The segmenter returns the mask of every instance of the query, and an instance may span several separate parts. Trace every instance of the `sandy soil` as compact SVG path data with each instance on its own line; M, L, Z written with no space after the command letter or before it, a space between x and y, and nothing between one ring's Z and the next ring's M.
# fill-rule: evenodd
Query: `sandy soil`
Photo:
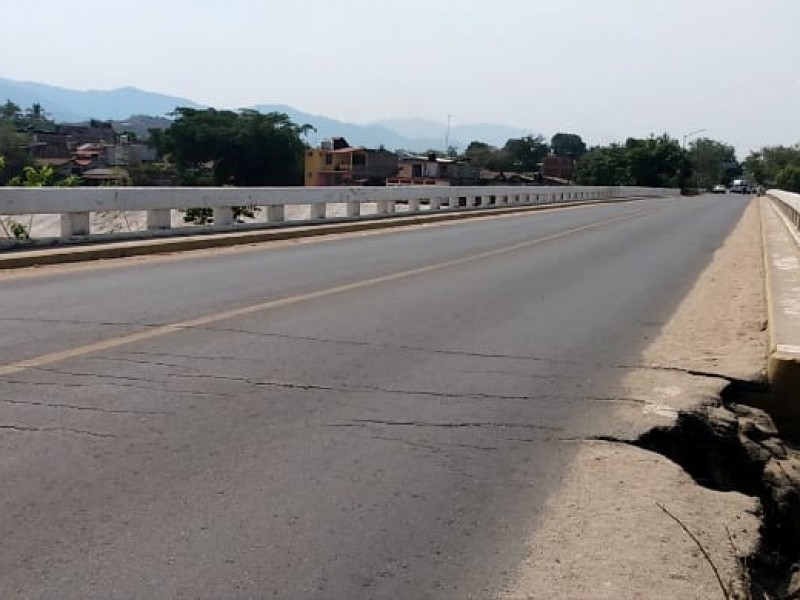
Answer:
M540 521L531 525L528 556L503 598L679 599L724 597L710 566L692 540L657 505L661 504L680 519L698 538L711 555L726 583L736 578L737 564L727 531L731 533L739 556L753 551L758 535L757 501L737 493L720 493L700 487L678 466L658 454L615 442L583 441L570 471L564 474L562 489L551 497ZM766 356L765 307L758 205L754 202L659 335L642 354L641 365L629 368L618 392L620 396L642 400L619 408L619 438L631 439L655 426L673 424L679 412L714 401L726 382L719 378L690 375L679 368L749 378L764 370Z

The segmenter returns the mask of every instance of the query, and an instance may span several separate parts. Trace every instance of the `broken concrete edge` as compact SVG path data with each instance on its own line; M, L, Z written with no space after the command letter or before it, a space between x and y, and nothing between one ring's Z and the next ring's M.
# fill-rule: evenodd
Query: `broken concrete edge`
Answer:
M782 434L792 438L800 438L800 403L797 399L800 394L800 314L786 306L782 299L786 297L795 297L800 289L800 249L793 233L771 198L764 198L761 205L761 220L766 298L767 302L769 343L767 363L767 377L771 387L771 394L764 407L771 415ZM784 266L779 269L778 263ZM796 302L800 305L800 297Z
M0 252L0 271L32 267L178 252L261 243L327 235L393 228L416 225L564 208L636 201L644 198L634 197L529 206L502 207L451 212L438 212L434 214L416 213L408 215L377 216L373 219L363 219L355 221L340 221L332 223L307 223L241 231L204 232L196 235L190 235L103 242L84 239L76 240L74 245L62 245L32 250L11 249L4 253ZM80 243L92 245L76 245Z
M750 405L753 399L749 386L752 382L733 382L721 393L719 405L707 405L688 412L681 412L675 425L651 429L630 444L666 457L679 465L702 487L723 492L736 492L758 499L761 507L758 516L761 520L758 547L754 549L733 549L740 566L744 594L735 595L731 588L729 598L796 597L787 595L787 591L798 589L792 574L800 552L800 451L785 442L776 428L774 421L765 411Z

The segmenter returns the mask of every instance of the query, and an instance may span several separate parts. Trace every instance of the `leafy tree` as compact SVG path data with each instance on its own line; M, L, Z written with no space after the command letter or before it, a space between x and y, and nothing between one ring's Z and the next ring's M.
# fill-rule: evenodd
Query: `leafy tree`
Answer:
M508 140L502 149L496 148L484 142L474 141L469 144L463 156L471 159L476 166L494 171L505 172L535 172L539 170L539 165L549 151L549 147L542 136L528 136L521 138L513 138Z
M800 165L791 164L786 166L777 174L776 181L777 187L783 190L800 193Z
M21 108L16 104L10 100L7 100L5 104L0 108L0 119L8 121L14 121L21 116Z
M678 141L665 134L658 137L652 136L646 139L629 138L626 142L625 146L633 185L651 187L683 187L685 181L691 170L691 164L688 159L687 154L681 147Z
M768 180L762 152L756 151L747 156L743 162L742 165L745 175L750 179L757 183L762 184L768 183Z
M494 161L499 153L498 149L484 142L478 141L472 141L467 147L464 153L465 157L470 159L473 164L480 168L488 168L488 165Z
M757 152L752 153L744 160L744 169L748 176L758 183L768 185L777 184L778 175L789 166L800 166L800 144L792 146L782 146L766 147Z
M215 185L266 186L301 185L303 180L302 160L305 146L300 136L310 127L293 123L287 115L280 113L263 114L253 110L243 110L239 112L208 109L179 108L174 112L175 120L169 128L152 136L151 141L159 151L170 156L171 161L183 172L198 173L210 169Z
M553 153L560 156L570 156L576 159L580 159L587 151L586 145L580 135L568 133L557 133L552 137L550 145Z
M538 172L540 164L549 152L549 147L544 137L540 135L535 136L527 136L517 139L509 139L506 143L503 149L503 159L508 168L496 170L508 170L518 172Z
M63 187L73 187L79 184L80 178L72 175L63 179L59 179L53 167L49 165L45 165L40 167L27 166L23 168L23 174L9 179L8 186L33 187L46 187L50 186Z
M573 176L576 183L583 185L597 185L601 186L620 185L631 185L632 179L625 148L617 143L609 146L593 148L580 160Z
M10 178L22 173L24 167L29 165L31 161L28 149L29 143L28 137L24 134L18 132L15 125L8 121L0 120L0 152L5 158L5 169L0 174L0 185L4 185Z
M697 187L708 188L720 183L728 185L733 178L741 173L741 168L736 158L734 148L730 145L708 138L700 138L690 143L689 156L696 178Z
M161 163L140 163L133 165L129 165L127 169L131 180L131 185L141 187L146 187L161 186L168 187L176 184L178 180L174 167Z
M585 185L630 185L652 187L683 187L691 172L691 164L686 153L677 141L666 135L654 136L645 139L629 138L624 145L618 144L595 148L588 152L579 163L574 178L577 183Z

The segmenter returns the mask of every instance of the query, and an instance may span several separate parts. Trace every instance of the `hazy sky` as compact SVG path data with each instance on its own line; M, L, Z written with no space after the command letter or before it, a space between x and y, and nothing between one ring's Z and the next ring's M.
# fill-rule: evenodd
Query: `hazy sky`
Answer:
M387 117L421 117L443 122L451 113L455 122L489 122L509 124L545 134L574 130L593 144L666 131L678 138L695 129L706 128L706 135L732 143L742 152L768 144L800 142L800 1L796 0L169 0L102 1L0 0L2 31L0 38L0 76L83 89L104 89L131 85L221 107L235 108L261 103L285 103L305 111L360 123Z

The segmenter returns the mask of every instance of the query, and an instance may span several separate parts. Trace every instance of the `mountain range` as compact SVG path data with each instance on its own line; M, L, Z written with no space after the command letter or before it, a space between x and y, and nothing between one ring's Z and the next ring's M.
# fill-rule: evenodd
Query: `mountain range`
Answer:
M352 123L320 115L313 115L283 104L261 104L249 108L265 112L284 112L297 124L310 124L317 130L309 134L308 141L313 144L325 139L337 136L345 137L351 145L420 151L432 148L444 149L447 141L463 150L470 141L477 140L501 147L507 140L532 133L521 128L494 124L456 124L449 128L445 124L417 118L389 118L366 124ZM131 120L131 116L165 117L177 107L205 108L204 106L189 99L128 87L109 90L76 90L39 83L0 78L0 104L10 100L24 109L36 103L40 103L51 119L61 122L82 122L90 119L109 120L123 122Z

